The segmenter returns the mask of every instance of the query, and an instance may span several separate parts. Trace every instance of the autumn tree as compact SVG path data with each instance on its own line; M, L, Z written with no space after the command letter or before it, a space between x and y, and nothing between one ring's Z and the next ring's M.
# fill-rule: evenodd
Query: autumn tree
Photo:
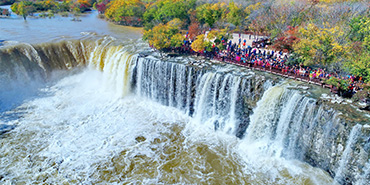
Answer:
M257 3L248 5L244 10L245 19L249 19L250 14L253 12L254 12L262 7L261 2L259 2Z
M370 19L369 14L365 16L359 16L352 19L350 25L351 30L349 32L349 39L353 42L351 52L345 65L350 71L354 75L363 77L365 82L370 82Z
M98 1L95 5L96 10L97 9L100 14L104 14L107 8L107 4L109 3L109 0L104 0L99 2Z
M289 52L292 52L293 50L293 45L298 42L299 42L298 33L298 27L293 27L289 26L287 31L280 37L277 38L272 46L275 50L285 50Z
M157 23L161 23L165 24L170 21L176 18L177 18L187 23L191 21L188 15L188 12L192 10L195 6L195 0L159 0L155 2L155 3L147 5L147 9L143 15L143 18L149 29L155 25Z
M144 40L148 40L149 44L155 48L160 51L166 48L173 47L180 47L182 44L184 40L184 36L178 33L182 23L179 19L175 19L165 24L160 23L159 25L158 25L149 30L144 31L143 38Z
M52 0L47 0L45 1L39 1L35 3L36 10L38 11L42 11L55 10L57 6L58 3L56 1Z
M206 23L211 27L213 27L214 24L221 19L226 15L227 7L225 3L222 3L208 4L209 3L198 6L196 9L197 14L196 15L201 24L205 24Z
M140 25L145 9L145 5L139 0L114 0L107 5L108 7L105 12L105 16L109 19L110 19L116 22L122 22L120 23L131 25L131 24ZM137 21L135 22L132 21Z
M300 41L294 44L293 47L295 53L299 54L305 65L321 64L322 65L329 65L338 61L339 58L344 55L347 48L344 44L340 42L340 38L345 34L340 27L336 26L332 27L327 24L322 28L319 27L313 24L308 24L307 26L299 29Z
M66 12L70 11L71 5L72 3L69 1L64 0L63 2L60 2L56 4L56 11L59 12Z
M211 45L213 45L217 46L220 50L222 50L226 49L226 45L229 39L232 39L232 35L230 34L228 34L228 30L226 29L223 29L219 30L214 30L210 31L207 35L207 40L211 42L206 44Z
M199 27L199 24L197 23L192 23L189 27L188 36L191 40L195 39L198 34L199 36L199 34L201 31Z
M241 6L236 4L233 1L229 3L228 8L228 12L226 16L227 21L230 23L235 24L233 25L238 26L242 24L242 20L244 20L245 16L244 12Z
M207 44L205 40L205 35L203 34L200 35L199 34L193 42L192 41L191 48L195 51L200 51L204 49L205 49L205 48Z
M370 83L370 52L366 51L362 52L351 55L352 58L346 63L345 62L345 66L349 68L351 74L358 76L363 78L366 83Z
M94 0L77 0L77 7L79 8L81 12L90 11L92 6L96 1Z
M32 2L28 1L20 1L22 2L12 4L11 6L11 10L18 15L22 16L24 19L25 21L27 16L35 11L35 9L32 4Z
M181 34L180 33L176 33L176 34L172 36L170 40L171 40L170 45L172 47L176 47L174 48L181 47L183 45L185 37Z

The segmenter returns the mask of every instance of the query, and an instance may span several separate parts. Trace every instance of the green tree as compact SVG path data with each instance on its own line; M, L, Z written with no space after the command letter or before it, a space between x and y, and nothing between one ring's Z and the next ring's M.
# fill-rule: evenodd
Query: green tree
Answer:
M365 82L370 82L370 19L369 15L363 15L354 18L349 22L350 30L348 34L349 36L349 41L352 42L352 47L350 51L350 54L347 59L344 66L348 69L351 74L358 76L363 77Z
M339 26L331 27L327 24L323 29L313 24L308 24L308 26L304 28L299 29L299 35L300 41L295 43L293 46L294 52L298 54L307 66L315 64L325 65L329 65L333 63L338 62L340 57L345 57L345 52L347 48L343 43L342 45L340 38L345 34Z
M352 55L353 59L345 63L345 66L349 68L351 74L361 77L363 77L363 80L367 83L369 83L370 81L370 52L361 52L363 53L359 53Z
M206 23L211 27L218 21L222 19L226 14L227 8L225 3L218 3L214 4L204 4L196 8L196 16L197 18L200 22L202 24Z
M368 37L370 36L370 18L367 16L359 16L354 18L350 21L349 26L350 26L349 37L351 41L363 41Z
M170 40L171 40L171 47L176 47L174 48L178 47L181 47L183 45L185 37L181 34L180 33L176 33L178 34L173 35Z
M11 6L11 10L18 15L22 16L24 19L25 21L27 16L35 11L35 7L34 9L32 2L26 1L20 1L22 2L12 4Z
M226 49L226 44L229 39L231 39L232 35L230 34L228 34L228 30L226 29L223 29L219 30L214 30L210 31L207 35L207 40L212 42L207 43L206 46L208 43L207 49L211 48L208 46L211 45L211 47L214 43L220 50L222 50ZM223 39L223 43L222 41Z
M227 21L230 23L235 24L233 25L237 26L241 25L242 21L246 15L245 14L242 8L236 4L232 1L233 2L230 2L228 7L229 11L226 16Z
M131 18L137 18L136 20L140 21L141 20L145 10L145 5L139 0L114 0L107 5L108 7L105 11L105 15L107 18L112 20L116 22L131 20L133 19Z
M177 18L184 21L184 22L189 23L190 17L189 19L188 11L191 11L195 6L195 0L158 0L158 1L152 4L148 5L148 7L143 16L145 23L148 25L150 24L153 25L156 23L161 23L165 24L170 21L176 18ZM149 27L147 28L151 28L151 26L147 26Z
M183 37L179 32L179 27L180 27L182 23L179 19L175 19L165 24L160 23L159 25L158 25L149 30L144 31L143 38L144 40L148 40L149 44L151 45L160 51L166 48L169 48L170 46L177 47L181 46L180 41L182 45Z

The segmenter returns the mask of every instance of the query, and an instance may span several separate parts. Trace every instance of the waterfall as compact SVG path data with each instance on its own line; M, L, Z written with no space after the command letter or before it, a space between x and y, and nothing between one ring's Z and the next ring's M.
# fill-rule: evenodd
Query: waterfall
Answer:
M358 185L362 185L367 183L368 182L370 181L368 180L370 177L370 160L364 165L363 174L361 175L359 175L358 179L355 184Z
M111 37L105 37L92 39L64 41L54 43L45 43L33 45L27 44L23 44L1 48L0 53L0 111L6 110L17 105L25 99L33 96L38 93L38 89L45 86L50 82L61 77L67 71L71 71L86 66L103 72L107 82L114 84L113 89L117 94L117 96L123 96L130 93L130 86L131 62L134 57L133 48L131 45L126 45L122 43L117 44L115 39Z
M312 164L328 170L335 175L335 181L343 184L353 182L354 178L363 164L361 161L365 159L358 149L355 153L354 145L359 142L357 138L361 136L361 125L358 124L352 127L341 120L341 114L325 106L318 103L315 99L302 95L300 91L292 89L286 83L269 88L258 102L256 107L253 111L250 124L246 131L246 135L240 148L248 148L256 153L273 157L281 157L304 160ZM363 169L363 179L368 178L367 169ZM343 152L340 147L342 142L346 142L346 146ZM348 168L349 163L352 167ZM350 130L346 130L348 126Z
M113 38L105 37L97 40L65 41L55 44L25 45L0 49L0 77L2 81L0 87L4 89L13 88L14 91L0 91L0 104L2 109L8 109L7 105L16 102L8 97L17 97L21 101L28 97L15 96L16 93L26 91L29 84L36 83L35 90L51 79L55 71L70 71L81 68L89 68L101 72L104 83L99 85L109 88L119 97L124 97L130 94L159 103L165 106L173 107L192 117L192 125L203 126L215 131L220 132L240 138L240 148L244 150L253 150L256 154L271 157L301 160L318 167L330 173L340 183L355 182L355 176L359 176L358 172L361 171L362 177L355 183L362 184L369 179L369 165L368 158L362 157L369 152L369 148L364 147L367 141L362 140L361 126L349 123L343 119L343 114L331 107L295 88L296 84L285 80L273 86L277 80L267 79L261 75L251 73L233 72L217 66L207 67L194 66L178 60L160 60L152 56L146 57L136 54L136 48L129 45L119 44ZM354 144L361 144L361 154L354 149ZM6 81L17 81L21 84L3 83ZM349 164L354 166L349 169ZM345 144L345 149L341 146Z
M199 124L207 124L211 127L213 127L217 130L221 130L224 132L231 134L236 134L236 129L239 124L237 119L241 117L236 115L236 109L239 109L243 107L237 107L237 103L238 99L243 97L243 95L238 94L239 88L245 88L241 82L241 78L238 76L234 76L230 74L223 75L210 72L201 77L201 81L199 85L197 90L195 106L196 106L195 119Z
M194 68L186 66L182 64L161 61L156 59L139 58L134 61L134 65L132 69L131 78L134 93L153 100L167 106L175 107L189 114L192 114L193 104L193 97L194 95L192 89L196 85L198 76L202 74L202 70L195 71Z
M198 124L203 124L220 131L239 137L243 137L245 130L249 123L249 114L253 105L248 105L259 98L252 89L256 91L262 91L263 86L258 84L264 84L264 79L260 78L252 78L252 76L239 76L228 73L220 72L216 70L199 68L192 66L188 66L182 63L172 62L165 62L151 58L138 58L132 70L133 91L137 94L155 101L167 106L175 107L194 117L194 121L198 122Z
M339 162L338 163L339 165L335 172L335 177L333 178L338 182L342 184L345 182L344 176L345 178L346 169L348 169L348 165L349 161L352 156L353 149L358 137L361 132L361 127L363 126L356 124L352 129L350 133L349 138L347 141L347 143L344 151Z
M252 141L264 139L270 140L273 135L274 123L278 116L277 111L279 111L278 107L280 99L284 92L284 88L276 86L267 90L260 101L257 104L257 106L251 118L251 125L248 127L246 141Z

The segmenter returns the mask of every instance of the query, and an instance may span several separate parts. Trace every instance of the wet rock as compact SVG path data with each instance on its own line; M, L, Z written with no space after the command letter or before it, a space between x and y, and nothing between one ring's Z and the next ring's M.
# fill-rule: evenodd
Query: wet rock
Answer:
M134 139L138 142L138 143L146 141L146 138L143 136L139 136Z

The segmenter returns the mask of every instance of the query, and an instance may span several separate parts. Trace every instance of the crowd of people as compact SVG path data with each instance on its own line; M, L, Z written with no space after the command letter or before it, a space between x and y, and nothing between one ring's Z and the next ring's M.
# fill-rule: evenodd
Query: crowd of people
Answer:
M330 88L333 93L339 93L342 95L351 96L363 88L363 82L362 77L358 77L350 74L344 75L340 75L334 72L329 72L322 68L313 69L315 68L306 67L301 64L290 65L286 64L289 58L289 54L282 51L274 51L269 48L269 39L265 38L259 38L252 42L252 46L246 44L246 40L242 40L239 34L239 42L233 43L230 39L228 43L225 50L220 50L217 46L213 45L210 52L206 47L204 50L196 52L191 50L191 41L185 41L183 51L190 50L191 54L202 55L211 59L215 59L224 62L232 63L251 68L265 71L280 75L321 85L324 87ZM346 80L348 86L345 90L338 88L344 84L333 85L329 85L324 82L331 78L336 78L339 80Z

